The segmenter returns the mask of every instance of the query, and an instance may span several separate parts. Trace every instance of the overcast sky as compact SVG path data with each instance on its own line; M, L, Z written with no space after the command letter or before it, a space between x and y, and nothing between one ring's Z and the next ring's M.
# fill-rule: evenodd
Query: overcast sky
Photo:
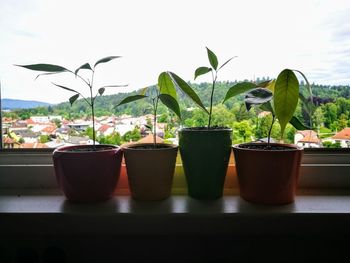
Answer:
M12 66L16 64L48 63L61 65L73 70L86 62L94 63L97 59L111 55L120 55L124 57L107 64L101 64L96 73L96 84L130 84L127 88L110 89L108 94L138 89L156 83L159 73L165 70L171 70L187 80L193 81L194 70L198 67L207 65L206 45L216 53L221 63L233 56L238 56L220 72L219 80L240 80L266 76L275 77L283 68L294 68L303 71L311 82L322 84L350 84L350 0L275 0L245 0L241 1L229 0L100 0L96 1L78 0L0 0L0 78L3 98L29 99L55 103L66 101L72 94L51 85L52 81L74 88L82 88L76 80L65 75L42 77L35 81L35 72ZM211 80L205 76L198 78L198 82Z

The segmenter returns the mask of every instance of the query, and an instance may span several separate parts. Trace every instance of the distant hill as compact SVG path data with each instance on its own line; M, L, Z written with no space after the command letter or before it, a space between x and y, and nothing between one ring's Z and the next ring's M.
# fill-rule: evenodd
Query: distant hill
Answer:
M49 103L37 101L22 100L14 99L2 99L2 108L3 110L22 109L28 109L33 108L40 107L44 106L45 107L52 105Z

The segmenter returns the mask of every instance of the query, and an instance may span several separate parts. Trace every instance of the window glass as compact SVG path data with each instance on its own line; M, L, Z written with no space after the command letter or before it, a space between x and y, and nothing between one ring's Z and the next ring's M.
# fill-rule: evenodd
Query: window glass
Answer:
M299 131L290 125L286 128L283 140L289 143L296 143L304 147L319 148L348 148L350 144L350 65L348 59L350 55L350 25L348 17L350 10L350 0L304 0L286 1L268 0L264 1L252 0L237 1L227 0L176 1L150 0L109 1L33 0L22 1L2 0L0 6L0 73L2 104L2 142L4 148L53 148L64 145L92 143L92 122L89 107L81 97L70 106L68 100L74 93L57 87L53 83L77 90L85 96L89 96L89 91L80 79L66 73L36 77L39 73L15 66L42 63L61 65L73 71L85 63L92 65L100 59L109 56L119 56L123 57L96 66L94 82L96 88L108 85L129 85L125 87L107 88L104 94L96 99L96 139L97 143L120 144L141 139L150 133L148 126L152 126L152 113L150 101L142 100L115 108L126 94L157 83L158 75L163 71L173 71L190 83L198 93L205 105L209 105L212 76L207 74L194 79L194 70L201 66L209 66L206 47L215 52L221 65L230 58L234 57L219 73L214 98L213 125L233 127L233 143L248 141L265 141L272 121L271 113L255 108L247 111L243 102L244 94L221 104L228 89L236 83L245 80L260 82L275 78L283 68L298 69L306 75L313 90L313 100L317 107L311 112L300 103L295 114L311 130ZM158 113L157 135L167 142L177 143L177 131L180 126L177 117L161 106ZM181 94L182 126L205 126L209 116ZM279 125L275 124L271 130L272 140L279 141ZM305 81L300 77L301 93L309 100ZM78 73L91 80L90 71L85 69Z

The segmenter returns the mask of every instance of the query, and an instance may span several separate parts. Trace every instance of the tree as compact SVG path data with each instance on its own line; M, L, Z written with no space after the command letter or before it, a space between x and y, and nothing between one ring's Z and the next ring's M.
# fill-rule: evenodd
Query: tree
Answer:
M242 120L244 121L234 123L233 127L234 137L234 142L247 142L251 141L251 137L253 133L252 130L253 130L251 121L249 120Z
M54 123L55 123L55 125L59 128L62 126L61 121L58 119L56 118L51 121Z
M219 104L213 108L213 118L212 123L214 126L227 127L232 127L235 119L235 115L227 109L225 105Z
M323 111L321 107L318 107L315 111L313 115L313 122L316 128L324 126L325 118Z
M135 128L135 129L124 134L122 138L124 142L137 141L141 139L141 134L139 129L137 128Z
M100 136L98 139L99 143L102 144L120 145L122 144L122 139L121 135L117 132L113 132L112 134L105 136Z
M338 111L336 104L332 103L328 103L323 107L324 109L325 125L327 128L331 128L331 124L337 120L337 109Z
M339 118L338 121L338 129L341 130L347 127L348 125L348 118L346 114L342 113Z
M39 140L40 143L46 143L50 141L50 136L48 135L40 135Z

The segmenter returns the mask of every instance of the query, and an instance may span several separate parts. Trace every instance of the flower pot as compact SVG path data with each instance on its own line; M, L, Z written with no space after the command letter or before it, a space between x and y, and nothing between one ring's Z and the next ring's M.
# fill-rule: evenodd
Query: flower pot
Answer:
M103 201L111 198L115 189L120 173L122 156L122 152L121 148L109 145L96 145L97 150L92 150L92 145L77 145L75 146L67 146L56 149L53 153L53 159L55 172L58 183L66 197L71 201L80 202L92 202Z
M153 144L130 144L124 147L123 148L125 160L131 195L135 200L160 200L168 198L170 196L176 161L178 146L169 144L158 144L156 149Z
M187 128L179 131L179 147L183 165L184 172L188 187L188 195L194 198L210 200L222 197L224 185L231 149L231 143L232 129L226 128L214 128L210 129L204 128Z
M261 204L284 204L293 203L300 173L300 167L303 149L294 145L279 144L275 143L271 144L272 149L266 149L267 143L248 143L246 144L234 145L233 148L241 197L248 201Z

